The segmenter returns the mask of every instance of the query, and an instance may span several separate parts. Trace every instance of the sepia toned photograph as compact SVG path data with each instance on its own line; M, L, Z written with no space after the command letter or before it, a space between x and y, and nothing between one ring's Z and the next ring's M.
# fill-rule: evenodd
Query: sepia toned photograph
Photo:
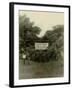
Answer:
M9 21L10 27L10 46L9 63L9 86L12 87L20 87L37 86L53 85L70 84L70 6L60 5L39 4L31 3L21 3L15 2L17 3L12 2L9 4L10 10L10 23Z
M53 12L37 11L30 11L20 10L19 13L19 79L24 79L41 78L48 78L59 77L63 77L64 75L64 13L58 12Z

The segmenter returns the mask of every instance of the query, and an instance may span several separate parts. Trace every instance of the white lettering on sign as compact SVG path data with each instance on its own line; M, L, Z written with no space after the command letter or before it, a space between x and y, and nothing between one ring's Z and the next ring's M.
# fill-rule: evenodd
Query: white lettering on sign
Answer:
M38 50L46 50L48 47L48 43L35 43L35 49Z

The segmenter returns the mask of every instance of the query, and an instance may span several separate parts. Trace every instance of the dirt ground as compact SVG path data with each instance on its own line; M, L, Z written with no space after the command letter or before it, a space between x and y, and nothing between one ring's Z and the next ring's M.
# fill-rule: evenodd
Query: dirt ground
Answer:
M23 60L20 60L19 63L19 79L26 79L39 78L46 78L59 77L63 77L64 73L64 67L63 62L57 61L53 60L55 61L44 62L46 63L39 62L41 63L37 62L32 62L34 61L26 62L25 65Z

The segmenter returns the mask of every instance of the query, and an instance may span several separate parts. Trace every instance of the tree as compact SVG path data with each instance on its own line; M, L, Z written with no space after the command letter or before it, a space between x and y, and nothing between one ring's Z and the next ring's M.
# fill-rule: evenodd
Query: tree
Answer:
M39 34L41 30L39 27L35 26L34 27L34 22L30 22L30 20L27 16L26 18L26 15L22 16L20 14L19 19L19 48L20 56L21 58L23 54L26 53L26 47L31 47L34 43L36 39L37 40L38 39L37 34ZM29 49L30 49L31 48L29 48Z
M61 58L62 58L61 53L62 51L63 53L64 41L64 34L63 36L64 32L64 26L62 25L56 25L58 26L54 26L52 31L47 31L44 36L43 39L48 40L49 46L48 48L49 56L48 58L52 59L50 60L55 59L56 60L57 58L57 60Z

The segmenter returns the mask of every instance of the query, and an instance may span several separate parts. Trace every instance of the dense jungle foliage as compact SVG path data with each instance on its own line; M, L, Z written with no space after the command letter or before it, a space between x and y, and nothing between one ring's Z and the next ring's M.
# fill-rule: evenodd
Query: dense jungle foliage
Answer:
M23 57L23 55L26 55L27 58L26 59L28 60L40 62L47 62L51 60L63 60L64 40L64 26L62 25L57 25L53 27L53 30L47 30L43 37L40 38L36 35L39 35L41 31L40 27L34 25L34 22L30 22L30 19L25 15L23 16L19 16L19 56L20 54L19 58L21 59L25 59ZM38 42L40 43L44 42L49 43L49 45L47 49L45 50L35 50L35 43Z

